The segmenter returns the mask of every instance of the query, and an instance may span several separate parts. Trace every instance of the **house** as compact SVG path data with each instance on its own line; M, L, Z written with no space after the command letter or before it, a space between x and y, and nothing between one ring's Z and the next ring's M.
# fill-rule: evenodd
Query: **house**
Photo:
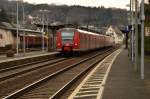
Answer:
M109 27L106 31L106 35L111 36L114 38L115 44L122 44L124 39L124 35L123 34L118 28L119 27L113 26L109 26Z

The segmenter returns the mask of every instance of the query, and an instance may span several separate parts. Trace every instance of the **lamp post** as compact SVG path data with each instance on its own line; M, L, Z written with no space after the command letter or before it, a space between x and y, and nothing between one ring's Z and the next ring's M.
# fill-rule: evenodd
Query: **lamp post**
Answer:
M23 29L23 52L25 56L26 51L26 47L25 44L26 46L25 37L25 31ZM25 19L24 21L25 16L24 11L24 7L23 0L22 1L22 8L23 14L22 12L23 16L23 21L22 19L23 28L25 25Z
M42 11L42 25L43 23L42 32L42 50L43 52L45 48L45 44L43 43L45 43L44 38L44 30L45 26L44 28L45 24L45 14L44 13L49 11L47 10L40 10L41 13Z
M46 18L47 23L46 21L47 27L47 51L49 51L49 45L50 33L48 33L49 31L49 17L48 19L49 14L48 16L49 13L47 13ZM51 11L47 11L49 12Z
M42 34L42 51L44 51L44 45L45 47L44 42L45 44L44 39L44 9L43 11L43 15L42 18L43 16L42 21L43 21L42 24L43 22Z
M138 70L138 0L135 0L135 67L134 68L136 73Z
M40 10L41 13L42 11L42 23L43 27L42 25L42 32L41 30L42 36L42 51L44 51L44 10Z
M145 19L144 10L144 0L142 0L141 3L141 78L143 81L144 77L144 23Z
M131 6L132 14L131 12L132 18L132 36L131 34L132 38L131 36L132 42L131 40L132 45L131 43L132 49L132 56L131 54L132 58L132 62L134 62L135 58L134 60L134 52L135 54L134 49L135 49L134 44L134 12L133 14L134 8L134 0L131 0Z
M132 32L131 30L129 34L130 38L130 43L129 54L129 58L132 59L132 42L131 44L132 40ZM131 26L132 22L132 0L130 0L130 4L129 6L130 12L130 14L129 17L130 15L129 19L129 23Z
M17 32L16 45L16 53L18 57L19 52L18 48L19 50L19 28L18 24L19 26L18 17L18 9L19 3L18 5L18 0L17 1Z

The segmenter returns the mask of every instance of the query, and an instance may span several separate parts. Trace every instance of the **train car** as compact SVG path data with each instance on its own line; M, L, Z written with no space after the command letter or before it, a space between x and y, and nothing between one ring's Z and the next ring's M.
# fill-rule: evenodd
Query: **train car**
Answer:
M113 43L114 41L112 37L98 34L82 30L73 28L64 28L57 31L57 51L64 53L76 52L80 52L85 51L96 49L110 46L113 46Z
M27 48L32 48L37 49L35 48L40 49L42 45L42 36L36 35L27 35L25 38L26 49ZM23 46L23 36L20 36L20 48L24 47ZM44 37L44 46L48 45L47 44L47 39L48 38Z

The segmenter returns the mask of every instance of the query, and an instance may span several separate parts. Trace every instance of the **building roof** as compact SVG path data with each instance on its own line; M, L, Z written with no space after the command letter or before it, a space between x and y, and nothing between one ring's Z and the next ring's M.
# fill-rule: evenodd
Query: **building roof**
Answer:
M10 23L2 22L0 24L0 29L3 29L13 31L12 33L14 34L18 33L16 32L17 30L17 28L13 27ZM32 33L41 34L42 32L41 31L37 31L29 29L18 29L19 32L21 32L25 31L27 33Z
M13 28L13 25L9 23L5 22L0 22L0 26L2 26L8 28Z
M107 29L112 28L113 30L113 31L117 34L115 35L122 36L123 33L121 31L117 26L112 26L112 25Z

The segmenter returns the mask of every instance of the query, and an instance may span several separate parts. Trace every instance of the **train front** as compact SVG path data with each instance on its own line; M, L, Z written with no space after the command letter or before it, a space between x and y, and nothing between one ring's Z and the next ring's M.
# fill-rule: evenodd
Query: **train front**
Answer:
M71 53L75 50L73 49L77 49L79 47L78 44L79 41L77 40L79 40L75 29L71 28L66 28L59 30L57 33L57 51L59 51L63 53Z

